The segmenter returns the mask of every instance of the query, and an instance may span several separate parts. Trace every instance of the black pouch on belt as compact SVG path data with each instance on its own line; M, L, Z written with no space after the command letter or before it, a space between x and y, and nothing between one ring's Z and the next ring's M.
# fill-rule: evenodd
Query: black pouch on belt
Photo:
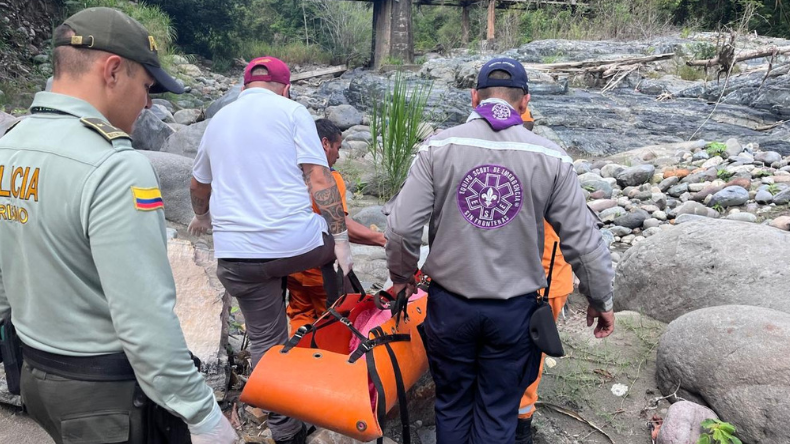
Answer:
M20 395L20 386L21 370L23 361L22 354L22 344L11 321L11 312L0 321L0 360L3 364L9 393L16 395Z
M134 402L136 407L143 407L145 412L146 430L146 444L191 444L191 436L187 424L180 418L150 400L138 385L135 390L135 395ZM197 368L199 372L202 364L198 357L190 352L190 357Z
M546 288L543 295L538 297L538 306L531 316L530 321L529 332L532 340L536 347L549 356L558 357L564 356L564 352L561 341L552 310L548 300L551 284L553 268L558 244L556 241L554 244Z

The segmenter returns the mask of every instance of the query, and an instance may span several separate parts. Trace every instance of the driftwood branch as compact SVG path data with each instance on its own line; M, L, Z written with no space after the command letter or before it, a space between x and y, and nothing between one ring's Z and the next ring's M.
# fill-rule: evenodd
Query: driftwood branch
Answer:
M642 64L670 59L674 57L676 53L667 53L658 55L604 60L591 60L575 62L566 62L547 64L525 64L526 68L535 70L552 71L561 71L578 72L579 70L589 72L603 72L611 68L619 66Z
M337 65L339 66L334 66L306 72L292 74L291 79L292 82L298 81L320 76L333 74L339 74L344 72L348 69L346 65Z
M784 46L782 47L774 47L752 51L743 52L736 56L734 60L736 63L757 58L766 57L774 57L778 55L790 53L790 46ZM712 59L702 60L692 60L685 63L689 66L695 66L709 68L715 66L720 65L722 62L719 56Z

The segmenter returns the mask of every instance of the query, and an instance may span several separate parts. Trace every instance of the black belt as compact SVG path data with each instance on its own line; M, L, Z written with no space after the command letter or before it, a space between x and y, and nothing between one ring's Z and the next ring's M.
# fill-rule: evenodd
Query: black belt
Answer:
M59 355L35 349L23 344L22 346L24 361L36 369L62 377L82 381L104 382L109 381L130 381L136 379L134 371L127 357L123 352L103 355L84 357L79 357Z
M231 258L229 259L223 258L218 260L221 261L236 263L267 263L272 261L279 260L275 258L262 259L264 258L257 259L247 258Z

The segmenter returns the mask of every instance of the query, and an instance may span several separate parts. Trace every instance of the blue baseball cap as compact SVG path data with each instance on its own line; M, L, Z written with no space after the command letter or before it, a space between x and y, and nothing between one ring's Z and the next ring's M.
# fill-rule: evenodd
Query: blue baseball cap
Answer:
M528 76L525 69L521 63L511 58L495 58L486 63L481 69L478 77L476 90L492 87L498 87L519 88L523 90L525 94L528 93ZM489 76L495 71L504 71L510 74L511 79L493 79Z

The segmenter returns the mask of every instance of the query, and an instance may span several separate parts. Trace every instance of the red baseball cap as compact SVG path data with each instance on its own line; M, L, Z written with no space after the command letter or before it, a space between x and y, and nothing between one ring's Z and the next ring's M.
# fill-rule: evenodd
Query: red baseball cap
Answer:
M273 57L259 57L249 62L244 72L244 85L254 82L260 81L267 82L274 82L289 85L291 74L288 66L282 61ZM258 66L262 66L268 69L268 75L260 75L252 76L253 69Z

